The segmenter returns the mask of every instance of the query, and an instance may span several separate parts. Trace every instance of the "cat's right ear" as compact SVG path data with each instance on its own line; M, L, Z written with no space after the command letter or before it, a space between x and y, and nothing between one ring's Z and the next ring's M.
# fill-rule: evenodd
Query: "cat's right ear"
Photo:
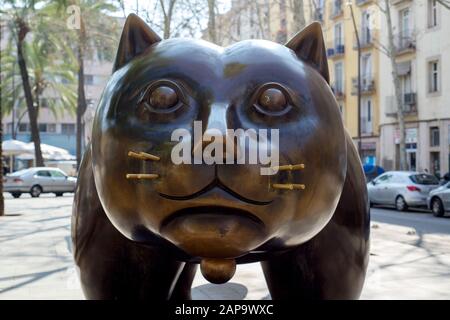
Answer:
M127 63L136 56L140 54L153 44L162 40L144 21L135 14L130 14L127 18L121 36L118 50L114 64L113 72L125 65Z

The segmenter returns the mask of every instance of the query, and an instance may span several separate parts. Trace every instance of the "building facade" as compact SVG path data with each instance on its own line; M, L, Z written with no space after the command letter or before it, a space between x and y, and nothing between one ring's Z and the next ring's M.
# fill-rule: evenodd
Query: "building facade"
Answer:
M360 121L358 127L358 43L353 22L351 9L347 2L342 0L334 0L326 2L323 12L323 30L325 35L330 72L331 84L340 108L345 125L354 142L361 147L361 158L363 163L378 164L380 155L379 108L380 104L379 75L380 52L377 44L379 37L380 10L375 1L353 1L352 6L355 22L358 33L361 52L360 60L361 76L361 94Z
M41 143L63 148L69 151L72 155L76 155L76 116L75 111L71 113L65 110L55 115L50 109L45 106L45 103L41 103L38 118L38 124L40 133ZM84 62L85 84L85 93L87 108L83 119L84 131L83 147L89 143L91 135L91 129L94 113L104 88L112 72L112 61L100 60L95 52L91 52L90 56L86 57ZM23 101L23 105L15 104L11 113L3 116L3 140L16 139L25 142L31 142L31 132L27 110L24 99L16 101ZM2 30L0 41L0 48L3 49L7 46L9 35L6 26L7 21L3 15L1 20ZM52 91L43 91L42 100L53 97ZM124 19L120 18L116 18L119 24L119 28L123 25ZM19 75L20 70L16 63L15 72ZM22 86L20 79L15 85Z
M391 12L397 54L396 58L397 72L400 78L406 129L407 169L421 171L428 170L431 174L442 175L449 171L450 117L450 39L448 30L450 30L450 11L434 0L398 0L392 1ZM381 145L381 165L388 169L399 169L399 130L394 99L390 62L388 56L382 56L380 72L381 82L380 91L384 98L381 102L380 119ZM382 27L382 37L386 42L387 36L387 30ZM381 26L387 25L382 21Z

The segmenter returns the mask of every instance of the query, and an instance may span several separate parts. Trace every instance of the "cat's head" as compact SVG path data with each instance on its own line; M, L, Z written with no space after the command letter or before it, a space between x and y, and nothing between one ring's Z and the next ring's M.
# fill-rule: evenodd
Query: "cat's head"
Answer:
M303 243L318 233L329 221L340 197L346 173L346 143L344 130L337 104L329 85L329 77L325 49L320 24L314 23L306 28L285 45L263 40L242 41L225 48L201 40L185 39L162 39L134 14L126 20L115 63L114 72L104 91L94 122L92 145L95 181L103 207L115 227L129 239L145 243L159 236L169 241L192 257L235 258L256 250L284 247ZM202 133L212 129L224 134L226 129L260 130L278 129L279 144L269 139L271 150L279 155L279 166L285 166L272 175L262 175L260 168L274 166L260 163L222 164L193 163L196 147L205 150L209 144L194 139L194 121L202 121ZM184 159L191 159L192 163L174 164L173 153L180 141L172 141L172 133L178 129L192 134L187 154L183 153ZM254 151L255 144L232 141L244 156ZM135 176L127 174L147 174L147 176ZM250 140L259 138L251 135Z

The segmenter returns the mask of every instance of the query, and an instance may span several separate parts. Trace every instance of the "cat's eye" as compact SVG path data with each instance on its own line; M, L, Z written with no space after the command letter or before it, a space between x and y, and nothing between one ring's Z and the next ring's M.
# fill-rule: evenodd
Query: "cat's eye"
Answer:
M259 88L256 92L254 100L253 105L257 111L265 115L274 116L280 116L286 114L291 109L289 96L287 91L284 87L279 84L275 83L268 83Z
M179 86L175 82L168 80L159 80L149 85L146 89L140 100L140 104L143 104L148 111L159 113L167 113L174 112L183 105L185 100L183 92Z

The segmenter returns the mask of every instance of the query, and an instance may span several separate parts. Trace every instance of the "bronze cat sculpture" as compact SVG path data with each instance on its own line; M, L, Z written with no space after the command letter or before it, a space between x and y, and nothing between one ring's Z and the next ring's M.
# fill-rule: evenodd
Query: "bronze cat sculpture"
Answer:
M225 48L201 40L183 39L163 40L135 15L130 15L125 22L112 74L99 103L93 126L92 143L85 153L80 169L72 216L72 236L75 258L85 296L90 299L189 299L194 276L198 265L206 279L215 283L224 283L232 277L237 264L260 261L272 299L304 298L309 299L358 299L363 286L368 260L370 219L365 181L360 160L351 138L344 128L336 100L330 87L326 54L321 27L317 22L309 25L285 45L263 40L242 41ZM180 128L193 134L195 121L201 121L203 133L215 128L226 137L229 129L278 129L279 143L273 151L279 155L279 165L272 168L273 174L261 174L262 163L174 163L171 155L177 142L172 139L173 131ZM234 139L224 139L224 144L240 147ZM200 147L208 147L208 140L201 140ZM245 144L240 151L243 155L250 147ZM195 151L182 155L190 160ZM240 155L226 153L232 160ZM200 146L192 141L192 150Z

